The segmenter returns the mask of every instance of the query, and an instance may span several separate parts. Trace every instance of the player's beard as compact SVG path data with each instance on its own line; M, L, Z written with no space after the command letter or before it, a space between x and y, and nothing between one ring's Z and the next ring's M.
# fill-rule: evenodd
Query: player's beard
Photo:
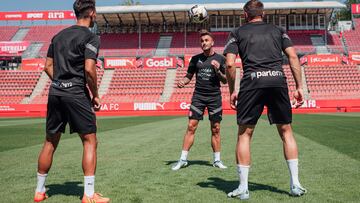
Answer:
M203 46L202 49L204 51L208 51L212 48L211 47L210 45L206 46Z

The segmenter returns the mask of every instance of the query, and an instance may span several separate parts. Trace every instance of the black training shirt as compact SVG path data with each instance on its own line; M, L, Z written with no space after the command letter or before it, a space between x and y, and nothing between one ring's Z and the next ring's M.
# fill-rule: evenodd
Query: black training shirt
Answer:
M53 80L49 91L49 95L66 96L80 96L87 95L88 91L86 87L85 66L85 59L97 59L100 43L99 38L86 27L74 25L61 31L56 35L53 38L48 50L47 57L53 58L53 63L54 69Z
M225 60L224 56L216 53L210 56L207 56L202 53L192 57L190 61L186 77L191 80L194 74L196 74L196 82L195 87L194 94L208 95L212 95L216 96L221 94L220 87L220 81L211 63L212 60L216 60L220 65L220 71L225 75Z
M287 87L286 78L282 66L282 52L293 44L283 28L262 22L252 22L244 25L232 31L229 35L227 43L224 50L224 56L228 53L239 54L242 60L243 65L244 75L241 81L240 91L244 91L258 88L275 87Z

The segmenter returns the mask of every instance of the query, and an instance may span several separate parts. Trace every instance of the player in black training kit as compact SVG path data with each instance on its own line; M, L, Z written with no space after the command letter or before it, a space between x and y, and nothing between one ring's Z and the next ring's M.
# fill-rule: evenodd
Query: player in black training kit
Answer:
M77 19L77 24L63 30L54 36L49 47L47 56L46 65L44 70L52 81L49 92L47 108L46 131L47 134L42 151L40 153L38 161L38 178L34 201L39 202L46 199L45 179L52 163L54 153L61 137L61 133L65 133L65 128L68 122L70 129L70 133L77 132L82 140L84 150L83 155L82 164L84 175L84 195L81 203L108 203L110 199L94 192L97 141L96 134L96 119L94 111L100 110L100 101L97 86L96 63L100 44L99 37L89 31L89 27L93 27L96 16L95 4L95 0L76 0L73 6ZM92 100L86 85L87 83L92 94Z
M286 79L282 66L282 51L288 56L292 73L296 83L296 89L294 96L296 103L294 103L296 107L302 106L303 101L301 69L297 55L290 39L283 28L274 25L264 23L262 19L264 15L263 8L263 4L258 0L249 0L244 7L244 13L248 23L236 29L230 33L224 52L226 56L227 70L227 76L231 98L231 107L237 110L238 136L238 141L236 150L236 154L240 184L238 188L228 194L229 197L237 196L241 199L249 199L248 182L248 174L250 166L250 142L257 122L265 106L268 106L268 118L271 124L276 124L280 136L283 142L284 155L288 165L290 173L290 194L294 196L301 196L307 192L301 185L298 178L298 154L297 145L291 128L292 116L291 108ZM239 95L235 91L235 69L234 64L237 53L241 57L243 64L244 75L241 82Z
M189 113L189 120L187 130L184 137L182 151L180 159L172 168L172 170L177 170L188 165L187 158L188 153L194 141L195 132L198 126L199 120L203 120L203 115L206 107L208 109L209 119L211 123L212 140L212 146L214 154L214 158L213 167L226 168L220 160L220 151L221 147L220 140L220 123L222 119L222 100L220 88L220 81L226 85L225 66L225 58L221 55L215 53L213 49L214 39L211 33L203 29L200 33L200 40L203 53L193 56L190 62L186 76L178 82L178 87L182 88L190 82L194 74L196 74L196 82Z

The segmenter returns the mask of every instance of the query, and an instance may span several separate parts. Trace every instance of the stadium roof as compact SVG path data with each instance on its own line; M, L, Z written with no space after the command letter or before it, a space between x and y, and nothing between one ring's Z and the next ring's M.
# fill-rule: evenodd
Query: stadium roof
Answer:
M140 22L143 24L160 24L164 22L171 23L188 22L187 11L195 4L168 4L166 5L145 5L123 6L109 6L97 7L98 16L97 21L99 25L105 24L107 23L111 25L118 24L137 24ZM318 14L318 13L330 15L334 9L341 8L346 8L345 4L335 1L323 1L319 2L265 2L264 5L266 14L286 15L293 14ZM201 4L207 8L209 15L242 15L244 3L222 3L218 4Z

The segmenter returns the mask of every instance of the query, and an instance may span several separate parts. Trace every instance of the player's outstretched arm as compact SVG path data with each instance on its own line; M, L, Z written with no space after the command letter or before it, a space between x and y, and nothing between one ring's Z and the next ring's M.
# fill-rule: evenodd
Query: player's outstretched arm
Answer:
M53 80L53 58L47 57L45 64L44 70L47 75L48 75L51 80Z
M92 101L94 106L94 110L96 110L96 111L100 109L100 100L98 92L97 83L96 63L97 62L93 59L86 59L85 62L85 68L87 83L91 92L93 96L93 100Z
M303 93L302 86L303 88L302 80L302 76L300 63L294 47L289 47L285 49L285 52L289 60L290 66L290 68L296 84L296 90L294 93L295 103L295 107L297 108L301 106L304 102Z
M230 102L231 108L236 109L236 106L237 94L235 91L235 84L236 72L236 68L235 63L236 55L232 53L227 53L226 56L226 67L227 65L226 71L226 75L229 88L230 96Z

